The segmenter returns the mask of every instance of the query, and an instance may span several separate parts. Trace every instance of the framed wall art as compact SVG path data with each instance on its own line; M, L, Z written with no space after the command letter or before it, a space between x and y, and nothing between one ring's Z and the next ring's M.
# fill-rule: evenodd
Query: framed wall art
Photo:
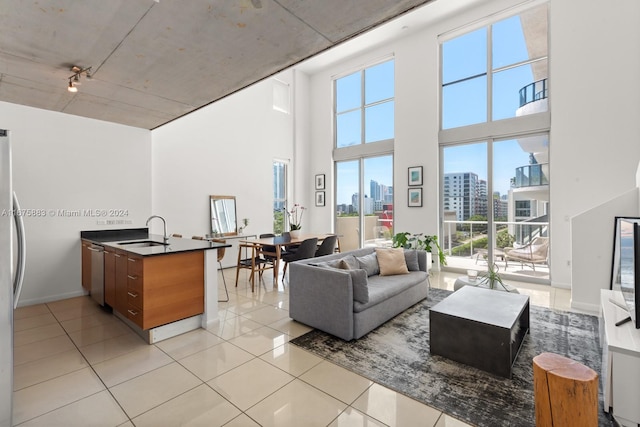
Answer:
M421 188L409 188L408 191L408 207L422 207L423 203L422 204L422 199L423 189Z
M422 185L423 183L423 167L421 166L417 166L413 167L409 167L408 170L408 185L411 186L415 186Z
M318 174L316 175L315 176L315 189L318 190L324 190L325 188L325 174Z
M325 192L323 191L316 191L315 200L315 205L319 207L325 206Z

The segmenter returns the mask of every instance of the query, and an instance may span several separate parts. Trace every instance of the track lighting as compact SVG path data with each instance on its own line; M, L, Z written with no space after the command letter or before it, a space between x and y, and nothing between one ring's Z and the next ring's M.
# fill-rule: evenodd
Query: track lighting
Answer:
M76 86L80 84L80 76L84 73L88 80L92 78L91 69L93 67L83 68L76 66L72 66L71 70L74 74L68 78L69 81L67 89L70 92L75 93L79 90Z

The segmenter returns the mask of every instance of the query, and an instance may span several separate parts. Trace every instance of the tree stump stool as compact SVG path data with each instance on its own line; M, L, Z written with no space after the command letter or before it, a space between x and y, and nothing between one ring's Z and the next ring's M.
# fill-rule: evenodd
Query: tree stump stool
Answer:
M534 391L535 397L535 415L537 427L598 427L598 375L594 370L568 358L552 353L543 353L533 358Z

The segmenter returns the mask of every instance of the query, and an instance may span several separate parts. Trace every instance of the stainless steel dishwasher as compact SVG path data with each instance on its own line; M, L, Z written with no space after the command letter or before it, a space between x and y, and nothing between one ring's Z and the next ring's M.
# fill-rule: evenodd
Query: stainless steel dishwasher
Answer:
M91 252L91 284L90 293L92 298L101 305L104 306L104 247L94 244L93 244L88 248Z

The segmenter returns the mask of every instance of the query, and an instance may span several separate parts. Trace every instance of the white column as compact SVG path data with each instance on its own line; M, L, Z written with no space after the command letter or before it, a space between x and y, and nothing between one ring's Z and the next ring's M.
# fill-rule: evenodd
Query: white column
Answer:
M202 316L202 327L205 328L212 326L218 321L218 276L217 249L204 250L205 255L204 300L204 312Z

